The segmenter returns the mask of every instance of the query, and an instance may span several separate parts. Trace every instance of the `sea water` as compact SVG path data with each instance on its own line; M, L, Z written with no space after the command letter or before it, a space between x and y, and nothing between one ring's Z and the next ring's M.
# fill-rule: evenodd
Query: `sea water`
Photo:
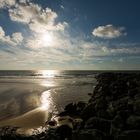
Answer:
M43 70L37 71L0 71L0 126L10 125L13 126L18 126L24 129L29 129L36 128L42 126L49 117L49 114L57 114L64 110L65 105L72 102L84 101L87 102L89 98L88 93L92 93L96 83L95 75L98 73L94 71L63 71Z

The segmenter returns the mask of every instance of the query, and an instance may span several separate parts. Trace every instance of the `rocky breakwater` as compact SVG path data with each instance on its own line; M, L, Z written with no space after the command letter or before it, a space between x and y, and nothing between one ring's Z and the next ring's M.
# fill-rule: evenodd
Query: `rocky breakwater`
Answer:
M59 114L60 118L62 115L63 117L67 115L73 118L71 122L73 126L72 128L71 126L71 135L68 139L77 140L118 140L140 140L140 74L139 72L131 73L105 73L99 74L96 78L98 82L92 94L89 94L91 97L88 103L79 102L76 104L71 103L65 107L65 111ZM77 119L81 120L76 125L75 119L79 118ZM64 132L65 130L66 129L61 130Z
M81 112L80 116L83 120L83 124L82 129L78 131L78 132L74 138L75 140L78 138L82 140L83 139L94 139L105 140L103 139L112 140L139 140L140 138L140 73L136 72L138 73L107 73L99 74L96 78L98 82L91 97L91 98L86 106Z

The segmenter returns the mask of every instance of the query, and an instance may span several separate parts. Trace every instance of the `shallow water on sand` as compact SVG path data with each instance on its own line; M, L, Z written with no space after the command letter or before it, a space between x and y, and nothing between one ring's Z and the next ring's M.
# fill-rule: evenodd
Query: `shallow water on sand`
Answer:
M35 71L31 73L31 71L25 73L24 71L20 72L17 71L12 73L8 72L6 73L0 72L0 126L10 125L13 126L17 126L22 127L21 133L30 129L36 128L40 126L43 126L45 122L48 118L51 113L55 114L63 110L65 105L72 102L83 101L87 101L89 98L87 94L93 92L93 88L96 82L94 77L96 73L90 72L85 72L87 73L81 72L66 72L42 71L38 71L40 72Z

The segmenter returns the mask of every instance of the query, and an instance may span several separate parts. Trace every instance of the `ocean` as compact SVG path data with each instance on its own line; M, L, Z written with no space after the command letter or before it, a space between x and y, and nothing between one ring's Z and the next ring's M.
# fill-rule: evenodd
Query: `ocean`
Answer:
M38 71L0 71L0 126L4 126L8 125L21 127L20 133L22 133L26 130L34 129L43 125L51 115L55 115L64 110L65 105L70 104L68 103L82 101L87 102L89 98L88 93L92 93L96 83L95 75L100 72L90 71L65 71L43 70Z

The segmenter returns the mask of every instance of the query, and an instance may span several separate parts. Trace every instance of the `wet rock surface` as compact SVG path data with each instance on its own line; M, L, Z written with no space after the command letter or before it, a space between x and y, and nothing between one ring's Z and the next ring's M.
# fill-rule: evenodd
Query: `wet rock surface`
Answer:
M46 140L66 140L64 139L71 140L108 140L140 140L140 72L130 72L128 73L103 73L96 76L98 82L94 90L94 92L89 94L90 98L88 103L81 102L68 104L65 108L64 112L61 113L55 118L46 124L50 127L43 132L27 137L16 134L16 128L7 127L0 129L0 140L11 139L32 139L39 140L37 139Z

